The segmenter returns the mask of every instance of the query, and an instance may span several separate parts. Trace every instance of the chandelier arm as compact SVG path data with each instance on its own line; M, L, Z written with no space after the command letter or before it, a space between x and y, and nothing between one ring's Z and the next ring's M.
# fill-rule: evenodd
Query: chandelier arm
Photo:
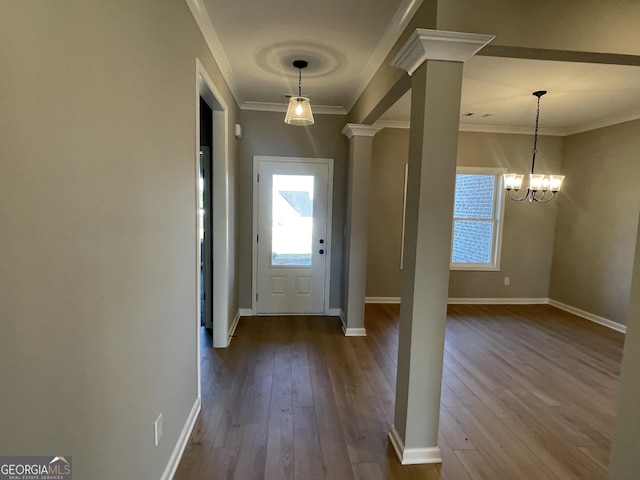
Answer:
M526 200L529 195L529 190L527 187L527 191L526 193L523 197L519 198L516 191L515 195L512 195L513 190L507 190L507 195L511 200L520 202Z
M536 202L543 203L547 203L549 202L555 197L556 193L557 192L543 192L543 195L539 199L534 197ZM547 198L547 193L549 193L552 195L545 200L546 196Z

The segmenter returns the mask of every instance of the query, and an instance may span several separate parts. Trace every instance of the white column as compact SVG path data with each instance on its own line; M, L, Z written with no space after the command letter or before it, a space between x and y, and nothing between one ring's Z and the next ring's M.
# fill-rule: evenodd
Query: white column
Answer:
M392 64L406 70L412 77L411 121L403 271L401 297L398 367L394 424L389 436L402 464L439 463L441 459L437 444L451 244L451 237L463 63L491 40L492 36L418 29L399 52Z
M349 154L347 204L345 250L345 273L343 309L341 316L343 324L343 330L346 336L363 336L367 333L364 325L364 313L366 278L367 246L368 202L373 137L380 129L369 125L347 124L341 132L349 138Z

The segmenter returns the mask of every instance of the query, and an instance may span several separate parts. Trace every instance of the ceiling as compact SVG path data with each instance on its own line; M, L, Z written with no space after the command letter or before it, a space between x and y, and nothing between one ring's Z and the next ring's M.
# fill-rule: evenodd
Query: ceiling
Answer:
M297 94L298 72L291 63L297 59L307 60L310 64L302 73L302 94L310 97L315 113L345 113L349 111L421 4L423 0L273 0L262 2L251 0L186 0L238 104L242 109L286 111L286 95ZM476 55L465 63L461 107L461 129L468 130L531 133L535 120L535 98L530 94L536 90L549 90L541 100L540 130L542 134L567 135L640 117L640 67L491 57ZM380 118L380 126L408 126L410 92Z
M542 134L563 136L630 120L640 118L640 67L630 66L489 57L477 55L465 62L461 103L461 130L472 131L488 131L512 133L532 133L535 123L536 105L537 99L531 94L538 90L547 90L547 94L541 97L540 130ZM379 119L378 126L408 127L411 95L409 91Z

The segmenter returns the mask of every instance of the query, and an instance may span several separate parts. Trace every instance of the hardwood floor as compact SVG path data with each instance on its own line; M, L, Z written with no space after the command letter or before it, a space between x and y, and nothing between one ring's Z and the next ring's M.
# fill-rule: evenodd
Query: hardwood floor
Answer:
M229 349L212 350L210 340L203 334L202 357L202 411L174 479L297 479L366 480L395 479L496 480L527 479L605 479L616 406L616 394L624 336L548 306L449 306L442 390L439 444L443 459L442 465L401 466L386 437L393 420L399 305L366 305L367 337L343 337L338 319L326 317L243 317Z

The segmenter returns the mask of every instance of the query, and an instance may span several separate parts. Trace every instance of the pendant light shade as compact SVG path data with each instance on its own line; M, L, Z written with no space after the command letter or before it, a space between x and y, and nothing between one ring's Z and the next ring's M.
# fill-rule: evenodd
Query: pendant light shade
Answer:
M291 125L310 125L314 124L314 118L312 113L310 101L308 97L298 96L289 98L289 103L284 122Z
M310 99L301 95L301 69L306 68L308 64L305 60L297 60L293 62L293 66L299 70L299 86L298 96L294 96L290 97L288 107L284 122L291 125L302 126L314 124L314 119L311 107Z

